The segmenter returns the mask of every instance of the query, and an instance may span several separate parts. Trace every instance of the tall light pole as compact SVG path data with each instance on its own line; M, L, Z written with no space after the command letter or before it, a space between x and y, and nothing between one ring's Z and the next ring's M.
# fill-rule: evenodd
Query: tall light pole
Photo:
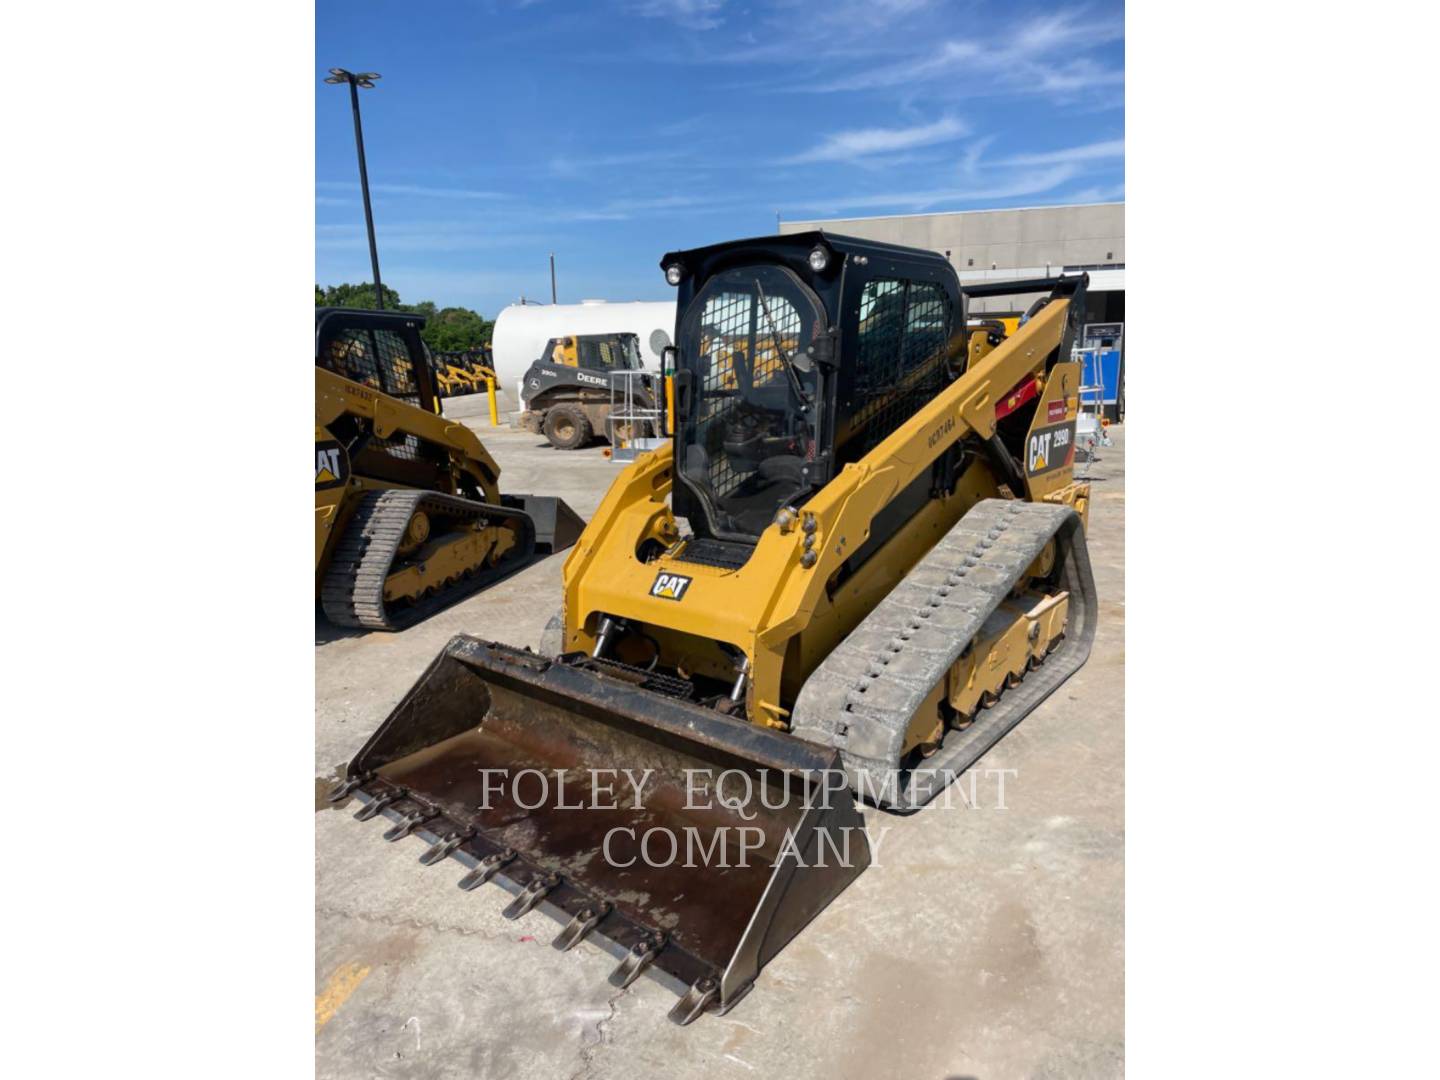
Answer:
M350 93L364 209L376 298L377 309L384 309L384 301L371 206L361 123L358 88L374 88L374 81L382 77L377 73L370 72L355 74L340 68L332 68L330 76L324 80L328 84L348 84Z

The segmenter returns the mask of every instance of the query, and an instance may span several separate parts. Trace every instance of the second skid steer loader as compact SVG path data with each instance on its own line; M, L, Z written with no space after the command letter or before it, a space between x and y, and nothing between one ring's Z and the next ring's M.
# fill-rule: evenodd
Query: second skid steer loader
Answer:
M538 555L564 550L578 537L584 524L563 500L550 496L500 494L498 466L468 427L440 415L435 377L419 335L424 317L407 313L334 308L316 308L316 354L316 593L326 618L335 625L378 630L399 630L529 564Z
M421 863L455 859L466 867L462 890L492 880L513 895L509 918L537 908L564 922L557 949L590 939L622 959L611 982L625 986L643 971L682 995L670 1017L680 1023L735 1005L767 962L871 861L856 797L896 812L918 809L1004 735L1088 658L1097 607L1084 534L1090 489L1071 474L1080 373L1069 357L1087 282L1085 275L983 286L988 294L1045 292L1021 327L966 327L966 297L950 264L934 253L814 232L729 243L666 255L661 265L679 292L674 356L677 428L669 445L640 457L617 478L565 564L563 604L538 654L481 638L456 636L352 761L333 798L358 797L360 819L385 814L390 841L414 832L429 844ZM632 784L633 800L607 792Z

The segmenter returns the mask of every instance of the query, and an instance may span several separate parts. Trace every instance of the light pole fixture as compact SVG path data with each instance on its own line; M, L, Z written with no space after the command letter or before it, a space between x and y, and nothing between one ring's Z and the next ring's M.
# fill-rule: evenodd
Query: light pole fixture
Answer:
M361 123L358 88L374 88L376 80L381 77L378 73L370 72L355 74L341 68L331 68L329 77L324 80L327 84L349 84L363 201L370 256L375 289L377 309L385 309L372 214Z

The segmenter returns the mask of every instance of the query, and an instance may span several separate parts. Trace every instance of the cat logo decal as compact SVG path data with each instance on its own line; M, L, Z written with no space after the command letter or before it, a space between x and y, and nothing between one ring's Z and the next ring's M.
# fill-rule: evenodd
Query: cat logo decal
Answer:
M662 572L657 575L649 594L654 597L678 601L682 599L685 592L692 581L690 577Z

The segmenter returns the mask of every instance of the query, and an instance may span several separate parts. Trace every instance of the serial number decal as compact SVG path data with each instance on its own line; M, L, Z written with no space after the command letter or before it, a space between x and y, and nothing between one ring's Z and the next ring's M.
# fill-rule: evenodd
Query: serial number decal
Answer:
M678 601L682 599L684 594L693 579L686 576L662 572L657 575L650 591L650 596Z
M1074 423L1068 423L1035 431L1029 436L1026 453L1026 474L1034 476L1070 465L1073 459L1074 441Z

